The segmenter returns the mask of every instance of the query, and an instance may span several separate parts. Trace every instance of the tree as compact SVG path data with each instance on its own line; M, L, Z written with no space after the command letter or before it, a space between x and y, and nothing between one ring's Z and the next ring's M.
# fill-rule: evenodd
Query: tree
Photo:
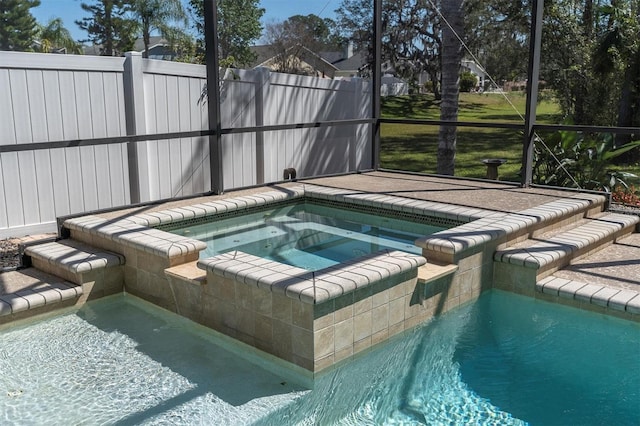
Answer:
M514 1L494 0L465 0L465 41L468 47L478 61L495 82L513 81L526 78L528 58L528 46L531 4L529 0Z
M171 24L178 23L182 23L186 26L187 16L180 0L132 0L131 5L131 10L139 24L145 49L143 53L143 57L147 58L149 49L151 32L158 31L165 39L176 38L176 32L180 30Z
M230 66L240 67L252 63L256 57L255 53L250 49L251 45L260 38L263 29L260 22L265 10L259 7L259 0L218 0L218 37L219 41L218 52L221 63ZM189 9L192 15L195 29L198 34L197 41L200 49L204 51L204 7L203 0L189 0Z
M418 75L423 72L427 73L431 81L434 94L439 100L440 74L440 23L436 10L431 7L432 3L424 0L408 0L400 2L387 0L382 2L382 53L383 61L388 61L399 76L413 82L417 80ZM354 43L355 48L359 50L366 50L369 55L369 65L373 64L373 9L371 0L343 0L337 12L338 24L343 38Z
M621 1L617 1L600 10L607 19L607 26L595 46L594 57L594 70L597 76L604 77L614 75L618 77L619 84L616 90L618 94L617 117L617 126L624 127L640 126L640 2L636 2L635 9L631 4L623 5ZM621 145L631 142L631 135L617 135L616 144ZM625 159L628 162L637 161L640 157L640 153L636 150L629 152Z
M577 124L629 127L640 126L640 3L636 0L581 0L558 0L545 7L541 76L554 91L568 121ZM636 149L617 159L621 163L639 161L640 152ZM616 135L616 145L621 145L631 140L631 135Z
M295 15L281 22L274 22L267 25L264 38L271 47L275 68L280 72L306 75L311 74L313 70L306 68L301 61L309 62L319 60L318 52L337 49L341 44L341 38L332 30L335 26L335 22L329 18L323 19L313 14L304 16Z
M33 49L34 39L38 31L37 23L29 9L40 5L40 0L0 0L0 50L19 51L28 51Z
M124 0L97 0L96 4L90 5L81 2L81 8L92 15L75 22L80 28L87 31L90 39L82 41L88 41L101 46L101 55L106 56L120 55L127 51L132 50L135 39L136 22L128 18L127 14L130 10L130 5Z
M464 0L444 0L442 4L442 14L445 21L442 32L442 96L440 120L456 122L458 118L459 94L459 85L461 62L463 55L463 46L460 40L464 35L464 25L463 14ZM440 126L437 160L437 174L453 175L455 171L455 161L457 130L455 126Z
M66 53L78 54L82 53L81 45L74 40L70 32L64 25L61 18L53 18L45 26L39 26L39 31L38 35L40 43L40 51L44 53L58 52L63 51Z

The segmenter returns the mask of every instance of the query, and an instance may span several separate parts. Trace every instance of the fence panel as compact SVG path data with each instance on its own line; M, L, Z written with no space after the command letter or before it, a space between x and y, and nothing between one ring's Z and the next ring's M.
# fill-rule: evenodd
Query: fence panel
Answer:
M8 52L0 52L0 113L2 124L0 128L0 145L19 144L124 135L122 82L123 58L107 58ZM39 150L1 154L0 160L3 212L0 216L0 237L55 230L55 221L58 216L129 203L128 180L124 172L127 159L122 145Z
M149 60L144 60L141 65L143 70L144 92L146 108L142 113L145 117L146 133L157 133L200 130L208 129L206 104L199 102L206 80L206 71L204 66ZM159 199L190 195L210 191L209 164L208 138L199 137L147 142L150 192L150 199Z
M207 99L202 97L206 82L205 66L142 59L137 52L127 53L127 58L0 52L0 145L7 145L208 129ZM130 204L134 201L147 201L203 193L211 190L209 136L166 140L63 148L1 153L0 159L0 238L56 230L55 217ZM361 80L339 81L311 77L272 73L265 69L227 71L221 86L221 118L223 127L228 128L365 118L370 116L370 92L368 84ZM344 126L223 135L222 140L224 190L282 180L284 168L295 167L299 177L359 170L370 166L370 125L350 125Z

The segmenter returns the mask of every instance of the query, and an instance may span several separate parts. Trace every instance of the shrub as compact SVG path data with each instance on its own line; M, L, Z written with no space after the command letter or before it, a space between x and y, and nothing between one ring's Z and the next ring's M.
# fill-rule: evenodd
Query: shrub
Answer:
M562 187L575 187L576 183L581 189L602 190L610 192L617 186L628 188L627 182L639 177L630 173L612 170L612 160L625 153L640 146L640 141L635 141L614 150L614 137L610 134L602 134L594 135L581 132L558 131L544 141L546 148L539 139L535 146L533 171L534 183Z
M461 73L460 78L460 92L469 92L476 88L478 82L477 78L473 73L466 71Z

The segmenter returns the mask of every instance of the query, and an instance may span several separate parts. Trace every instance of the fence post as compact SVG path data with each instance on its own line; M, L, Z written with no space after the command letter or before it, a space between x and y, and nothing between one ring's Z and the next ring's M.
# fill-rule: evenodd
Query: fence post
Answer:
M126 129L127 135L146 135L146 124L142 56L141 52L125 52L125 58L123 79ZM127 143L130 196L130 201L132 204L151 200L150 191L147 149L147 141Z
M357 157L361 141L363 135L361 133L364 125L354 125L354 137L350 138L349 157L349 172L357 171L359 166ZM354 110L353 113L353 119L369 118L365 116L363 118L362 107L362 102L363 90L362 79L358 77L353 77L350 82L353 87Z
M218 51L218 37L217 0L204 0L204 28L205 50L205 59L207 74L207 85L208 129L210 131L214 130L215 134L209 136L209 155L211 174L211 192L215 194L222 194L224 190L223 167L222 161L223 157L221 128L220 97L220 73Z
M382 35L383 31L382 22L382 0L373 0L373 12L374 55L372 83L372 117L375 121L372 127L371 144L372 142L372 154L371 169L378 170L380 166L380 128L381 106L381 83L382 73L381 69L382 59Z
M270 78L270 69L263 67L255 68L255 73L252 79L255 85L255 127L264 126L265 95L264 97ZM265 157L264 132L260 131L255 132L256 141L255 143L256 155L255 159L256 163L256 184L263 184L265 180Z

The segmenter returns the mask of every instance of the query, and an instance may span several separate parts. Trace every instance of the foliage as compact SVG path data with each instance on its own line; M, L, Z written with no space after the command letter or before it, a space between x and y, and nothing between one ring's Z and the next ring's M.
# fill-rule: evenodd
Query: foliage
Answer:
M148 58L148 53L151 33L158 30L162 36L168 40L180 38L178 33L182 32L176 24L181 24L186 27L187 16L180 0L131 0L131 11L136 20L139 24L139 29L142 35L145 49L143 53L143 57Z
M627 180L636 176L629 173L614 171L612 160L622 155L628 151L640 147L640 141L630 143L620 148L614 148L614 137L610 134L602 134L594 135L581 132L560 131L553 134L544 141L538 140L535 147L533 173L534 171L534 183L563 187L578 187L584 189L612 191L616 186L628 187Z
M19 51L29 51L33 50L34 39L38 31L37 23L29 9L40 5L40 0L0 0L0 50Z
M64 25L61 18L53 18L45 26L39 26L39 31L38 36L40 44L39 50L44 53L48 53L64 51L65 53L78 54L82 54L82 46L74 40L69 30Z
M637 0L585 1L559 0L545 4L545 14L543 40L542 78L556 91L565 115L577 124L637 127L640 123L640 4ZM617 145L631 141L630 136L617 136ZM634 159L625 156L625 161L638 161L638 156Z
M398 76L408 81L417 80L419 74L423 72L427 73L432 83L432 90L438 98L440 91L440 51L441 45L440 22L436 10L432 7L428 7L424 0L408 0L400 2L389 0L382 0L382 57L395 69ZM343 0L336 12L338 27L343 38L352 41L356 49L368 53L370 66L373 62L373 9L371 0ZM437 5L441 2L434 0Z
M242 67L250 64L256 59L256 55L249 47L259 39L262 33L262 27L260 20L264 14L265 10L259 7L259 0L218 0L218 20L217 24L219 44L218 48L219 58L224 66ZM204 37L204 5L202 0L189 0L189 8L197 35L198 49L203 53L205 48ZM202 63L204 57L200 56Z
M501 84L507 81L513 81L526 77L528 58L528 41L531 4L529 0L514 1L494 0L466 0L465 9L465 41L472 53L494 81Z
M460 81L459 85L460 87L460 92L469 92L476 88L478 82L476 76L472 73L468 71L465 71L460 74Z
M323 19L313 14L304 16L300 15L293 15L284 21L267 24L264 37L272 51L274 66L280 72L306 75L315 72L303 64L302 60L310 64L320 59L315 55L319 52L338 49L342 41L332 30L335 26L335 22L330 19Z
M96 0L96 4L91 4L81 3L81 8L91 15L75 22L80 28L87 31L89 35L88 40L82 40L101 46L101 55L106 56L118 56L127 51L132 50L135 40L136 22L128 18L126 13L130 12L130 5L124 0Z

